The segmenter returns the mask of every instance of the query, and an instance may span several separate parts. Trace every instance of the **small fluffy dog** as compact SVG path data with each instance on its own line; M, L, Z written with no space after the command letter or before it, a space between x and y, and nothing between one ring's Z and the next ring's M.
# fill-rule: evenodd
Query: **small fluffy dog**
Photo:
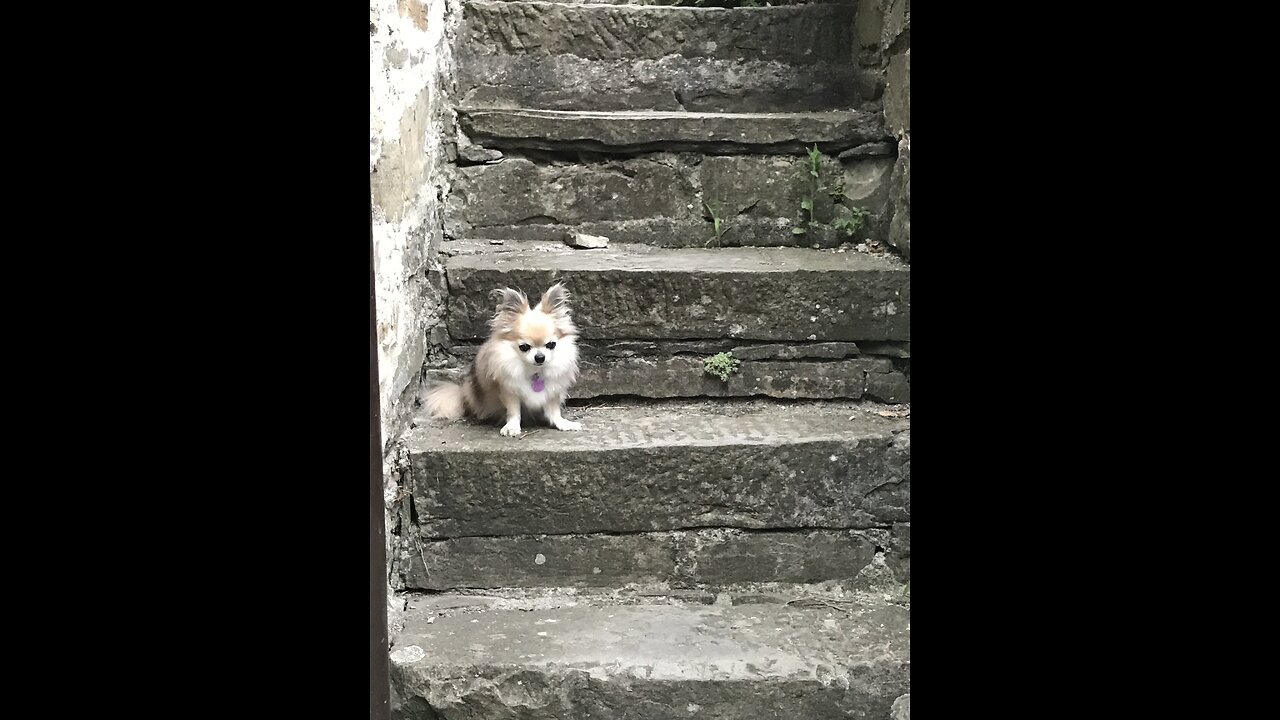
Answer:
M436 385L426 394L425 405L431 416L452 420L468 415L481 420L506 419L500 435L515 436L521 432L521 407L541 413L553 427L563 431L580 431L581 425L561 417L561 406L578 375L576 338L578 331L571 318L568 291L558 282L547 290L536 307L531 307L525 294L510 288L497 289L492 293L500 298L496 313L490 322L492 334L481 347L462 384L444 383Z

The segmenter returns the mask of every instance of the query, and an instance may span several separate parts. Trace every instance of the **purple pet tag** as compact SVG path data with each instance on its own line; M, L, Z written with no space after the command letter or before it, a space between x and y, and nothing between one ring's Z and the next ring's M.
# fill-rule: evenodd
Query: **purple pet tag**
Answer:
M541 375L537 373L532 375L531 382L532 388L534 392L543 392L545 387L545 382Z

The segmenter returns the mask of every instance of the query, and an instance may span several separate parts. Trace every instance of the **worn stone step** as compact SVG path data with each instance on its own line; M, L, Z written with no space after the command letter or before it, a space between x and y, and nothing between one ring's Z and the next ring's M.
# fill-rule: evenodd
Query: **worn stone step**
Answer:
M546 598L537 603L467 598L450 608L449 597L412 599L391 651L394 717L448 720L668 720L693 717L705 720L857 718L888 720L895 702L910 691L910 608L865 595L842 601L703 605L659 599L639 604L612 604L603 599Z
M563 246L532 250L515 243L503 246L461 242L446 244L446 249L460 253L479 247L486 251L449 257L445 265L449 291L448 330L455 342L485 339L494 309L490 293L495 287L512 286L532 295L562 279L573 294L573 311L584 340L724 339L774 341L910 341L910 266L892 255L789 248L660 249L644 245L622 245L605 249L577 250Z
M558 241L573 232L607 236L612 241L642 243L666 247L743 246L772 246L829 247L872 240L887 244L889 181L894 164L889 143L869 144L867 153L842 160L826 153L817 160L818 178L811 175L812 164L807 153L712 155L661 152L629 157L569 157L514 150L498 162L460 167L446 206L446 228L452 237ZM856 228L836 226L837 218L853 219L860 215ZM806 199L812 200L812 214L805 209Z
M613 588L621 586L718 587L735 583L811 583L832 581L869 588L898 587L910 580L910 523L895 523L891 529L750 531L731 528L718 528L623 534L611 533L552 535L539 534L412 540L392 565L400 588L439 591L463 588L540 587Z
M744 8L774 6L780 6L786 3L767 0L555 0L550 4L573 5L615 5L660 6L706 8ZM856 0L804 0L792 4L800 5L819 4L848 5L857 5ZM489 0L505 2L527 2L530 0Z
M464 421L447 424L421 417L405 437L409 466L405 503L398 511L405 534L424 540L473 536L646 532L715 527L768 530L791 529L884 529L910 520L910 419L882 416L880 405L850 403L720 402L568 408L565 416L583 423L581 433L565 433L527 422L523 437L501 437L497 427Z
M593 111L583 110L551 110L526 107L490 108L463 106L457 109L461 128L472 142L487 148L508 149L577 150L616 153L637 153L659 151L683 151L717 153L797 154L814 145L831 154L886 139L882 112L875 110L837 110L817 112L683 112L640 110Z
M571 397L576 400L615 396L655 398L736 397L766 397L782 399L869 399L887 403L910 403L909 362L885 357L856 357L833 359L738 359L738 369L725 380L706 371L705 360L716 353L679 355L639 354L627 357L583 356L579 360L580 375ZM458 367L428 371L428 379L460 381L465 369ZM454 353L461 361L471 361L479 346L455 346Z
M536 107L552 109L723 111L813 110L855 106L878 97L881 90L877 69L853 63L856 5L823 4L752 8L721 8L534 2L487 2L474 0L465 4L457 54L458 84L463 104L482 107Z

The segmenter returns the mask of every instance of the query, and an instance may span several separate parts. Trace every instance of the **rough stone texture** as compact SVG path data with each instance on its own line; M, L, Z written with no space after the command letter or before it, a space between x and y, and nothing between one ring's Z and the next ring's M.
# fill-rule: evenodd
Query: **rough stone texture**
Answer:
M844 342L830 342L787 345L763 345L735 347L732 351L734 357L744 360L764 360L768 359L787 360L806 358L833 359L860 355L860 350L856 344Z
M886 553L886 562L892 570L898 580L904 583L910 581L910 538L911 522L897 523L893 526L891 538Z
M487 320L494 312L489 294L494 287L511 286L534 292L551 285L555 279L563 279L574 294L574 315L585 339L688 339L701 338L774 341L910 340L910 269L896 257L788 248L662 249L636 245L621 246L585 253L566 248L458 255L448 259L447 274L450 291L449 330L455 341L487 338Z
M909 359L910 357L910 343L889 343L869 342L860 345L860 349L867 354Z
M796 360L743 360L738 373L723 381L704 372L704 356L672 356L665 354L643 354L624 357L584 355L580 361L580 376L570 395L575 400L614 396L629 396L655 398L710 397L768 397L784 399L869 399L892 403L910 403L910 379L888 359L867 357L848 360L817 362ZM428 379L461 382L462 367L427 371ZM476 346L459 346L457 356L468 361L474 357Z
M910 47L910 0L881 0L884 4L881 44L883 51L889 55L895 55Z
M533 216L526 222L515 224L502 224L471 227L464 217L469 205L459 201L449 203L450 224L447 225L453 238L480 238L505 241L560 242L569 231L605 236L618 243L655 245L661 247L705 247L714 235L711 222L693 217L693 207L682 211L687 216L679 218L656 216L627 220L579 220L566 223L560 220L566 214ZM783 232L790 236L789 228L782 228L772 238L759 231L755 236L779 244L794 245L790 241L783 243ZM597 194L601 189L588 184L583 187L587 194Z
M868 143L839 153L838 159L844 160L867 157L892 157L894 152L893 145L888 142L877 142L873 143Z
M795 64L812 64L823 60L844 61L852 41L854 5L807 5L738 10L722 9L581 5L541 2L508 3L473 0L466 5L460 38L476 56L543 56L570 55L593 60L622 60L655 59L670 55L731 60L773 60Z
M885 527L910 520L910 421L884 418L858 405L838 403L779 405L750 403L727 405L702 403L568 409L565 415L584 424L581 433L562 433L546 428L513 439L500 436L494 426L460 422L445 426L425 418L405 436L410 455L413 511L421 538L428 539L481 535L643 532L717 526L752 529Z
M571 396L581 399L599 396L626 395L656 398L683 397L726 397L763 396L786 399L815 398L838 398L861 399L867 392L871 376L895 373L891 363L886 359L864 358L836 361L743 361L738 372L725 381L705 373L701 357L635 357L606 360L583 358L580 364L583 373ZM909 402L909 387L903 377L897 382L876 378L877 391L890 391L891 398L876 398L889 402Z
M488 149L467 142L458 144L458 157L469 163L492 163L500 161L505 155L500 151Z
M800 67L773 61L730 61L670 55L659 59L621 60L591 60L567 54L548 58L516 58L486 59L481 77L472 79L461 101L471 108L531 107L567 110L626 110L640 108L654 110L720 112L767 112L775 110L808 111L860 106L868 85L847 65L831 63Z
M832 247L849 238L828 227L837 214L832 194L841 181L842 168L834 158L824 155L819 163L819 179L810 176L808 157L802 154L790 156L708 156L700 163L701 201L711 205L722 218L723 233L720 244L727 246L783 246L787 245ZM813 200L812 226L808 211L801 207L805 197ZM792 228L807 227L805 235L793 235ZM704 218L711 220L712 215L704 210Z
M887 87L884 98L886 125L898 140L898 156L890 182L889 210L891 218L887 241L898 248L905 258L910 259L910 0L887 0L881 45L889 59L887 73Z
M565 241L567 245L580 249L598 249L607 248L610 241L608 237L591 235L580 233L567 233Z
M630 5L711 8L740 8L747 7L742 0L567 0L573 4L590 5ZM850 0L803 0L800 4L852 4ZM491 0L498 2L528 2L528 0Z
M899 143L899 156L894 168L890 183L890 191L889 206L892 216L888 232L888 242L898 248L906 259L910 261L910 136L908 132Z
M798 153L815 144L824 152L833 153L885 138L882 112L859 110L812 112L738 113L641 111L581 111L460 108L459 112L462 128L473 141L486 147L561 150L571 149L634 153L654 151L703 151L719 153Z
M905 366L906 372L887 361L882 364L868 369L866 379L865 396L885 403L910 403L910 386L909 365Z
M465 219L472 237L490 237L494 234L485 230L494 227L556 226L547 234L563 237L567 228L593 222L643 219L654 217L691 217L686 206L694 196L695 188L691 174L664 155L653 158L640 158L584 164L563 162L539 163L526 158L510 157L498 164L461 168L451 197L449 213ZM502 236L506 239L519 239L519 234ZM611 234L611 238L626 241Z
M891 711L890 720L910 720L910 694L908 693L895 700L892 706Z
M677 587L748 582L806 583L854 578L873 558L875 543L859 531L747 531L727 529L696 530L615 535L531 535L496 537L470 537L420 542L418 552L408 553L403 582L404 587L433 591L463 588L536 587L613 587L629 583L665 583Z
M847 205L867 210L870 214L864 219L864 224L855 235L858 240L873 239L884 243L888 238L890 221L889 202L891 179L894 162L892 158L855 158L844 162L844 195Z
M741 10L535 3L471 2L466 6L459 57L460 100L471 107L617 110L634 109L734 112L766 111L775 109L814 110L857 106L864 86L847 57L853 34L853 5L811 5Z
M888 718L895 700L910 690L910 618L908 608L867 602L833 614L829 608L804 609L777 604L711 605L666 603L619 606L582 604L530 611L493 609L439 615L412 609L390 655L398 717L443 720L668 720L691 717L707 720L741 720L745 718Z
M384 448L394 441L412 407L421 367L434 351L430 332L443 315L443 272L431 262L442 236L440 208L435 200L446 184L441 114L447 110L443 89L452 70L449 36L452 20L446 12L446 0L374 0L370 7L370 177L374 229L376 322L378 337L380 399Z
M898 138L910 132L910 48L892 58L888 64L887 79L888 93L885 99L886 128Z
M388 605L396 608L395 593L404 587L402 574L394 569L403 565L410 539L415 529L400 521L404 500L408 497L409 457L402 438L395 438L384 453L382 472L384 501L384 524L386 544L386 560L388 568ZM390 612L388 618L390 626L394 626L403 619L398 612ZM402 609L404 603L398 603Z
M910 359L910 343L868 342L861 345L849 342L807 342L780 344L740 344L730 339L711 339L690 341L595 341L583 340L579 342L579 356L594 358L628 358L640 356L668 357L681 354L705 356L728 351L741 360L785 360L818 359L830 360L865 355L901 359ZM449 352L456 357L465 360L473 360L479 345L454 345Z
M757 156L753 155L705 156L693 154L656 153L633 158L569 161L530 157L509 157L501 163L461 168L448 204L447 215L455 233L465 237L541 241L558 239L569 233L603 234L615 241L672 247L801 246L833 247L853 239L885 239L877 223L886 215L887 188L892 159L862 159L843 164L824 155L817 182L810 175L808 158L802 154ZM849 205L871 211L871 223L853 238L829 226L837 213L832 193L842 186ZM804 236L791 233L808 219L800 204L805 197L814 198L814 224ZM716 241L711 209L721 218L721 236Z
M853 29L854 58L858 65L866 67L883 65L883 51L882 47L884 0L860 0L856 3L856 10Z

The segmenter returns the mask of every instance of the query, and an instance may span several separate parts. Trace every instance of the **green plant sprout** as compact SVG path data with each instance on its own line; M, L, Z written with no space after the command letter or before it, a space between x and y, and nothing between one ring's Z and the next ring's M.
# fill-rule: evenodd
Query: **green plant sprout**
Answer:
M737 373L740 367L740 362L732 356L731 352L722 352L704 359L704 372L718 377L721 381L725 382L729 379L730 375Z
M707 202L703 201L703 204L712 217L714 229L714 237L705 243L704 247L709 246L711 242L715 242L719 248L721 245L721 241L724 231L724 225L723 220L717 212Z
M848 236L853 236L865 223L866 218L869 214L868 210L862 208L847 206L842 206L849 213L836 218L832 223L832 227L844 230Z

